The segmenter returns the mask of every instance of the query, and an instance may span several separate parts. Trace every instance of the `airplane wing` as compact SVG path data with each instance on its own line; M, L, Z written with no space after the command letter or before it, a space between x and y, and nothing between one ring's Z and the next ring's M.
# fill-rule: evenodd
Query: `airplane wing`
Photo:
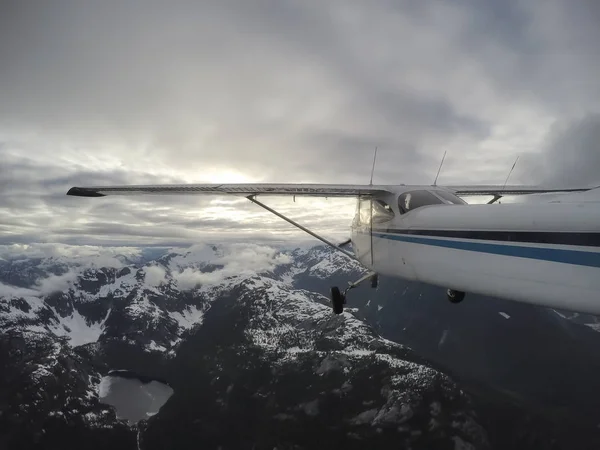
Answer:
M472 185L468 186L444 186L453 191L457 196L462 196L490 195L494 196L521 195L543 193L551 193L582 192L594 189L596 187L578 188L547 188L539 186L532 186L510 185L505 186L499 185Z
M322 184L262 183L248 183L244 184L212 184L144 185L102 186L78 187L72 187L66 195L86 197L101 197L109 195L142 195L146 194L161 195L221 195L225 194L242 196L257 195L334 197L350 197L374 195L395 192L390 186L377 185ZM550 193L585 192L596 187L578 188L549 188L538 186L502 185L466 185L464 186L443 186L459 196L471 196L488 195L500 197L508 195L520 195L542 193Z
M373 195L391 192L387 186L326 184L269 184L251 183L249 184L192 184L170 185L136 185L112 186L73 187L68 191L67 195L87 197L100 197L110 195L141 195L145 194L172 195L220 195L225 194L245 196L254 195L277 195L300 196L335 197L351 197Z

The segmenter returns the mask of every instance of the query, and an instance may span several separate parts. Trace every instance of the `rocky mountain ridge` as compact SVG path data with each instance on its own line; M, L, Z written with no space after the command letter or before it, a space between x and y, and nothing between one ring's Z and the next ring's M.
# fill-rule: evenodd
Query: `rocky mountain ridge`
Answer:
M326 296L297 286L302 277L327 279L352 277L357 268L353 262L321 248L284 252L252 246L204 246L190 250L169 252L150 261L113 258L110 265L99 266L88 261L61 261L56 258L0 262L2 289L0 324L5 365L3 385L12 388L3 392L2 425L5 446L48 448L60 440L62 448L76 448L86 437L103 436L86 444L89 448L112 446L119 448L194 448L202 441L207 448L324 448L334 442L358 449L366 444L384 448L400 443L411 448L490 448L485 431L478 423L468 395L447 376L431 367L410 349L377 336L371 328L348 311L339 316L332 315ZM112 368L130 369L167 380L176 392L159 413L133 428L116 419L113 409L98 402L99 379Z

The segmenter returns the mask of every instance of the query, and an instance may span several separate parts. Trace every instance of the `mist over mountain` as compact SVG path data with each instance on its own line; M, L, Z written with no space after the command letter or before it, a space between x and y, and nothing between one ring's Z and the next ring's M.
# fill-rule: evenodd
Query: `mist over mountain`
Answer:
M333 316L327 297L330 285L343 285L361 275L361 268L344 256L324 247L290 250L247 244L223 245L199 245L184 249L103 251L25 252L3 253L0 262L0 387L0 448L236 448L494 448L595 448L600 442L598 405L593 396L600 379L600 365L594 353L600 335L593 329L595 319L471 295L460 305L448 304L441 289L383 278L377 291L364 286L352 291L346 313ZM159 412L134 425L118 419L114 408L99 401L100 381L113 369L123 369L166 381L173 392Z

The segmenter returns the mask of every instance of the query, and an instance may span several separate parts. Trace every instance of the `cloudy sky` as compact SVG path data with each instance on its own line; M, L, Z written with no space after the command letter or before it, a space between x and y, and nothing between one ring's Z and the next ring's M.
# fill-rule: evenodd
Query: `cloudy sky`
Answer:
M517 155L521 156L510 183L573 185L600 183L600 4L595 0L397 0L294 0L207 0L195 2L107 1L9 1L0 2L0 245L31 242L107 245L184 245L206 240L297 239L300 235L244 200L190 197L81 199L63 195L73 185L208 182L290 182L367 183L374 146L380 148L374 183L431 183L444 150L449 153L438 183L502 183ZM305 200L276 202L284 211L328 236L348 236L348 223L353 213L353 201Z

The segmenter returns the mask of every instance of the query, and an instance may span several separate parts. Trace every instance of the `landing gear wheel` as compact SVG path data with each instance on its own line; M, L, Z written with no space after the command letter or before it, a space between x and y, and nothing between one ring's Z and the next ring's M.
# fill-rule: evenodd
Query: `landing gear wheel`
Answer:
M334 314L341 314L343 311L343 305L346 303L344 294L339 291L341 290L337 287L331 287L331 298L333 309Z
M378 286L378 276L376 273L371 279L371 288L377 288Z
M450 302L456 304L462 302L465 296L465 292L457 291L448 288L447 293L447 297Z

